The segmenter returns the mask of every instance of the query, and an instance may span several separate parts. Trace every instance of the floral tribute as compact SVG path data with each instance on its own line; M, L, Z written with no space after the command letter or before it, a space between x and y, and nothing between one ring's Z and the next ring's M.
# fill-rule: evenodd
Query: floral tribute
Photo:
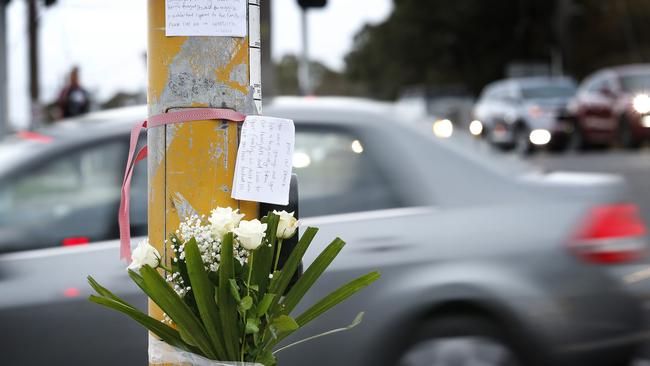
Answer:
M244 215L233 209L220 207L213 210L208 218L196 216L188 217L168 240L174 254L169 267L162 263L160 253L145 240L134 251L128 272L131 279L165 314L162 321L150 317L103 287L89 276L88 281L98 295L90 295L90 301L124 313L156 335L162 343L179 353L195 355L205 359L226 362L248 362L271 366L277 364L276 355L279 351L317 337L349 329L360 323L363 313L359 314L349 326L321 334L278 348L279 343L296 331L378 279L379 273L371 272L350 282L324 297L299 315L292 315L295 308L344 247L344 242L338 238L331 242L297 280L291 285L304 255L318 230L308 227L284 263L279 262L283 241L296 235L299 223L292 213L274 211L260 220L243 220Z

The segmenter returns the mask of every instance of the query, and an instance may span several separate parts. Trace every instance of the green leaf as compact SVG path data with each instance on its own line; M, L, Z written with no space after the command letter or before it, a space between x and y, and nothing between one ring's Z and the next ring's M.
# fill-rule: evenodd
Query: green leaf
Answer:
M274 366L278 363L274 355L269 351L263 351L255 360L255 362L263 364L265 366Z
M197 353L200 351L183 341L178 331L147 315L128 304L122 300L118 301L111 298L102 297L91 295L89 298L90 301L117 311L122 313L128 316L140 324L153 333L165 342L175 347L191 352Z
M299 324L291 317L287 315L281 315L271 320L271 326L275 329L278 334L283 333L296 331L299 327Z
M230 289L232 295L236 302L241 302L241 298L239 292L240 290L235 279L229 279Z
M300 328L304 326L324 313L347 299L362 289L368 286L380 278L380 274L376 271L367 274L356 279L339 288L319 301L296 318L295 319ZM269 347L272 347L287 336L291 334L291 332L282 334L269 344Z
M187 304L175 292L156 270L145 264L140 270L141 276L130 270L129 274L134 281L180 328L182 328L192 341L191 343L196 344L203 354L210 359L216 359L216 355L204 328Z
M195 239L193 238L184 245L185 258L189 277L195 301L197 305L201 320L207 332L218 359L223 359L226 355L226 353L219 329L217 327L219 319L219 314L214 302L214 288L205 269L201 254Z
M96 280L90 276L87 276L87 279L92 288L100 295L103 297L111 299L134 309L136 308L127 303L123 300L105 288L100 285Z
M227 360L237 360L239 351L239 325L237 309L235 300L230 292L230 280L234 279L233 234L228 232L223 238L221 245L221 260L219 268L219 281L218 296L217 296L220 318L221 329L223 337Z
M240 309L246 311L250 310L253 304L253 299L251 296L247 296L242 299L239 305Z
M260 319L256 318L248 318L246 321L246 334L254 334L259 332Z
M351 324L345 327L341 328L335 329L312 336L298 341L287 345L273 352L274 355L282 351L297 345L320 338L326 336L337 333L349 330L355 327L361 323L363 318L364 314L365 313L361 312L355 318Z
M380 278L380 272L373 271L350 282L336 290L315 304L296 318L297 323L302 327L311 321L315 319L330 309L337 305L364 288L368 286Z
M285 263L281 271L275 272L270 288L269 292L277 294L280 296L284 293L301 262L304 255L312 241L318 230L317 228L309 227L302 236Z
M267 226L266 235L262 244L255 252L255 260L253 265L252 278L252 284L258 286L260 295L267 291L269 281L269 273L271 273L274 258L273 256L276 244L276 233L279 220L279 216L270 213L267 218Z
M341 239L337 238L321 253L292 287L282 302L282 312L287 314L291 313L304 296L325 271L343 248L345 244Z
M257 316L260 317L267 314L268 311L270 306L276 295L271 293L266 293L262 299L258 306L257 312Z

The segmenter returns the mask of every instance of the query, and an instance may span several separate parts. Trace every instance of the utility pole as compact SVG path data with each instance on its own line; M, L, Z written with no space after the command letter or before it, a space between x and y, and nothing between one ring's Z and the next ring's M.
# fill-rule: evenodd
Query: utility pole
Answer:
M262 73L263 95L267 99L276 95L275 75L272 57L272 5L271 0L262 0L260 5L261 7L261 41L265 48L262 54Z
M311 76L309 54L309 43L308 36L309 38L308 19L308 10L311 8L321 8L326 6L328 0L298 0L298 4L301 8L302 46L302 52L300 60L298 75L298 79L301 92L302 95L313 95L313 81Z
M38 52L39 48L38 41L38 7L37 0L28 0L27 4L28 16L29 72L29 85L31 120L29 125L32 129L38 126L40 122L41 116L39 97L40 95L39 82Z
M308 8L302 8L301 14L302 42L302 53L300 58L299 73L298 81L300 86L301 94L305 96L313 94L309 55L309 43L308 36L309 38L308 21Z
M0 139L2 139L7 132L8 126L8 104L7 91L8 87L7 68L7 37L6 16L7 0L0 0Z
M166 37L165 0L148 0L148 112L150 116L197 107L229 108L248 115L261 113L259 18L259 0L248 0L248 37L192 36ZM248 220L258 217L258 203L230 199L239 139L240 124L235 122L207 120L155 127L148 130L148 233L150 242L163 254L163 262L169 266L173 254L166 240L176 229L186 214L195 213L208 216L210 210L217 206L239 208ZM162 312L150 300L149 311L154 318L162 319Z

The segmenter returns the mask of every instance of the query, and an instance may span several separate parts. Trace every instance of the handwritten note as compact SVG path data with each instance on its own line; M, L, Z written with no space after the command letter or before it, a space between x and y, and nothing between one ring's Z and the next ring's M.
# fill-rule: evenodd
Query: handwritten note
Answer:
M166 0L166 36L220 36L243 37L247 36L247 0Z
M248 116L242 127L240 143L236 163L232 194L234 199L269 203L283 205L288 205L290 183L292 171L292 161L295 139L295 128L292 120L259 116Z

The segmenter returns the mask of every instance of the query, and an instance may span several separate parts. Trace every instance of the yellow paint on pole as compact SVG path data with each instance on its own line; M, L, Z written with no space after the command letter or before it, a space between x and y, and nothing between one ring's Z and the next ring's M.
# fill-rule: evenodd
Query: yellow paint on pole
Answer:
M150 242L163 254L165 264L169 265L172 257L171 246L164 241L178 226L181 219L192 212L207 216L211 208L218 206L240 208L249 220L257 216L257 204L250 202L240 202L230 198L240 129L237 123L225 121L198 121L152 128L148 132L149 157L148 162L149 186L148 229ZM165 0L148 0L148 113L152 115L195 107L229 108L247 114L258 114L253 89L250 84L249 38L220 37L165 37ZM162 312L150 300L149 313L155 318L162 319Z

